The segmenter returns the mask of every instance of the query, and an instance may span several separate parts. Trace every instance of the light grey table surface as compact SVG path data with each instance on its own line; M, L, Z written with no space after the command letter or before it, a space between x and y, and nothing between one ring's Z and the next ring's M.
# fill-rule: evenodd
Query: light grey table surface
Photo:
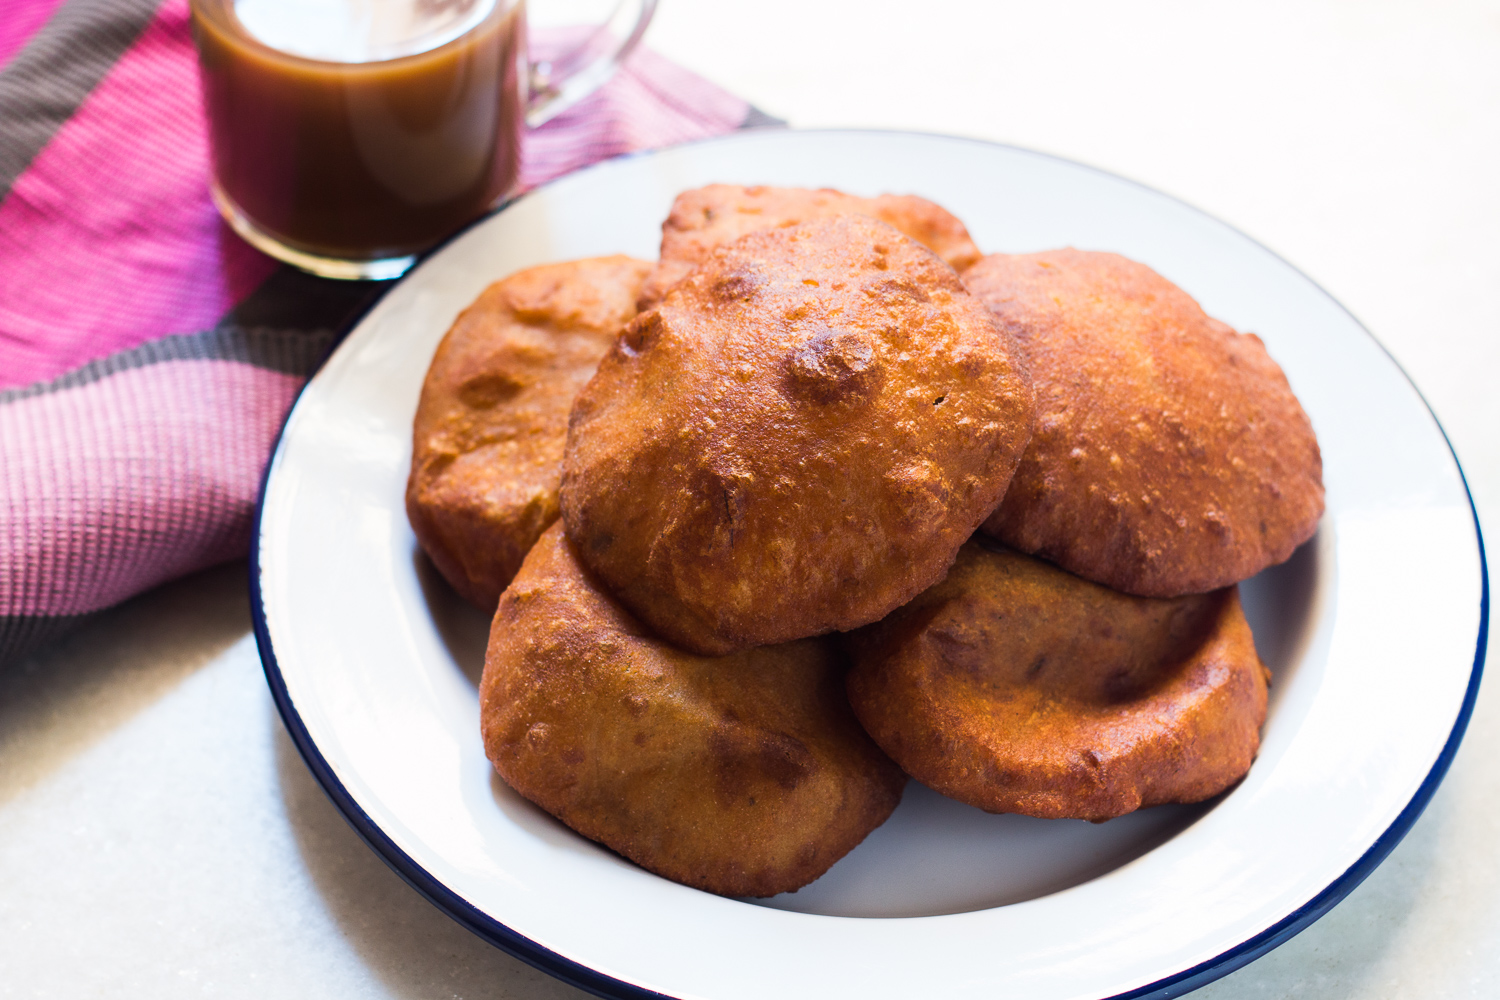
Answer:
M1431 401L1462 459L1485 524L1500 524L1500 198L1500 2L1062 2L1051 4L665 0L647 43L798 126L873 126L966 134L1045 150L1115 171L1176 195L1235 225L1294 262L1349 307L1396 356ZM411 891L354 835L309 775L275 715L251 637L243 563L172 584L104 615L56 646L0 673L0 997L582 997L483 943ZM1392 856L1337 909L1285 946L1196 994L1208 1000L1289 997L1329 999L1500 997L1500 696L1491 684L1481 695L1465 744L1428 810Z

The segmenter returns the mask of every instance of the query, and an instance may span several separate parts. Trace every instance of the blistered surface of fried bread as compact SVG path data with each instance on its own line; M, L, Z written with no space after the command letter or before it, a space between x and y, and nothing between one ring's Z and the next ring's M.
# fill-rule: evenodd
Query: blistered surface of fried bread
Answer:
M425 380L414 424L413 462L406 495L408 517L422 546L456 591L489 613L538 536L559 516L557 495L567 418L574 396L589 379L621 328L635 315L634 301L650 263L619 256L541 266L517 273L493 284L458 318L439 346Z
M991 310L1028 356L1036 388L1037 430L1001 506L984 531L1023 551L1040 555L1070 571L1126 592L1159 597L1205 592L1242 580L1285 559L1315 532L1324 507L1321 454L1311 425L1282 372L1257 336L1239 333L1207 315L1189 295L1145 266L1113 254L1066 250L1031 255L987 257L965 273L964 282Z
M685 653L657 640L589 578L558 525L544 535L501 600L493 624L481 687L482 731L487 754L507 784L574 829L662 876L724 896L767 896L799 888L816 878L887 818L899 801L906 778L874 745L854 720L842 689L844 659L831 639L816 639L750 650L717 660Z
M795 225L837 215L859 213L884 221L929 248L961 272L982 256L961 221L941 207L919 196L887 194L872 198L853 196L831 189L810 189L716 184L679 193L664 224L659 263L642 288L640 305L643 310L657 304L667 291L718 248L754 231Z
M633 320L574 405L562 484L563 519L586 564L641 618L671 643L707 655L851 628L876 620L941 578L963 541L996 506L1031 431L1030 384L1007 339L942 259L883 223L861 216L844 216L803 226L754 233L718 252L653 310Z
M1267 705L1267 672L1260 662L1235 587L1165 601L1120 594L1013 551L992 551L970 542L945 580L881 622L845 638L856 663L847 678L851 702L865 729L908 773L947 795L989 811L1053 818L1108 819L1147 805L1205 800L1240 780L1253 762Z

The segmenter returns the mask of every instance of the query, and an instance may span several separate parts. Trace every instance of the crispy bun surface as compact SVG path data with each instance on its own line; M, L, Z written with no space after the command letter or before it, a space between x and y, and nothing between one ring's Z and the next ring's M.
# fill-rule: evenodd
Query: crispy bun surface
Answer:
M650 264L621 255L538 267L519 272L489 286L455 322L438 347L423 386L414 426L413 462L405 498L409 519L420 543L441 572L462 596L489 613L539 535L558 517L557 491L569 408L622 327L635 315L634 300Z
M1157 803L1202 801L1237 782L1252 764L1266 712L1268 675L1257 656L1236 588L1167 600L1122 595L1014 551L993 551L973 542L965 546L947 579L882 621L845 638L855 662L846 682L852 705L866 730L908 773L947 795L986 810L1052 818L1106 819Z
M832 189L809 189L717 184L679 193L664 224L659 262L642 287L640 302L642 310L657 304L668 291L715 250L753 231L789 226L844 214L863 214L887 223L931 249L960 272L982 256L960 220L936 204L917 196L885 194L874 198L855 197Z
M1321 455L1309 419L1259 338L1211 319L1189 295L1144 265L1116 255L1068 249L1028 255L987 257L965 272L964 281L1027 354L1036 390L1036 431L1002 504L984 526L986 533L1022 551L1039 555L1079 575L1129 593L1160 597L1213 591L1282 561L1315 532L1324 507Z
M907 779L857 725L842 690L844 659L831 639L811 639L710 659L675 649L656 639L589 577L558 524L545 533L500 601L493 624L480 691L483 738L488 756L507 784L571 827L663 877L723 895L767 896L796 889L818 877L891 815Z
M1030 382L1009 341L944 261L884 223L853 215L750 234L716 253L657 307L632 321L575 403L570 423L561 494L564 520L584 562L638 616L671 643L707 655L856 627L880 618L941 578L962 543L997 504L1032 430Z

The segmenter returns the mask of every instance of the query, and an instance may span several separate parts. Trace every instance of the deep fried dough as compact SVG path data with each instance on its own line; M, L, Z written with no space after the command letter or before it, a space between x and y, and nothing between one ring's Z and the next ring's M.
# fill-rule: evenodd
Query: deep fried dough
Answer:
M960 272L982 256L961 221L938 205L917 196L885 194L874 198L854 197L832 189L811 189L716 184L679 193L664 224L659 263L642 288L640 302L642 311L657 304L667 292L716 249L754 231L789 226L843 214L859 213L884 221L935 252Z
M1133 597L1108 590L1016 552L987 550L972 542L964 547L946 580L881 622L845 638L856 660L847 682L851 702L866 731L910 774L944 794L992 812L1011 812L1041 817L1103 820L1157 803L1202 801L1232 785L1250 768L1266 713L1268 673L1258 659L1236 588L1168 600Z
M634 302L649 263L617 256L534 267L492 284L456 321L439 345L426 378L414 424L413 462L406 495L408 517L421 545L460 595L487 612L491 612L533 543L558 516L557 494L567 417L574 396L589 379L621 328L635 313Z
M842 690L843 659L832 640L817 639L755 649L718 660L694 656L658 641L588 577L558 524L543 536L502 598L492 628L481 688L482 731L487 754L506 783L571 827L663 877L724 895L768 896L796 889L815 879L888 817L899 801L906 778L858 728Z
M632 321L577 401L570 422L562 488L563 518L583 560L636 615L669 641L706 655L856 627L878 619L941 578L963 541L996 505L1031 431L1031 387L1006 338L942 260L884 223L854 215L749 235L717 253L654 309Z
M1029 255L987 257L966 272L964 282L992 311L1028 355L1036 391L1036 432L1003 502L983 530L1011 546L1049 559L1071 572L1129 593L1160 597L1205 592L1239 581L1285 559L1315 532L1324 504L1320 453L1312 427L1281 371L1255 335L1238 333L1208 316L1189 295L1145 266L1116 255L1068 250Z

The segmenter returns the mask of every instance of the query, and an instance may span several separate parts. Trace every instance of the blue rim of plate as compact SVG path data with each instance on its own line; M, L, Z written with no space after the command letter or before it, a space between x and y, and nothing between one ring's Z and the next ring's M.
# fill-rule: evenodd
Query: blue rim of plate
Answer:
M1155 982L1098 1000L1164 1000L1190 992L1233 972L1282 945L1330 911L1369 876L1404 838L1431 800L1457 753L1476 703L1487 652L1490 597L1486 555L1480 522L1468 481L1450 438L1424 395L1394 356L1347 308L1322 287L1268 247L1234 227L1166 192L1090 165L1022 147L959 136L880 129L827 129L814 131L929 136L1015 151L1095 172L1178 202L1251 242L1313 285L1343 312L1379 347L1421 400L1448 449L1463 486L1473 522L1481 578L1480 619L1471 674L1462 704L1447 740L1424 781L1399 815L1355 863L1304 905L1270 927L1209 960ZM274 702L297 749L319 784L361 839L408 885L471 932L521 961L581 990L612 1000L675 1000L669 996L610 977L547 949L478 910L439 881L399 848L354 800L323 757L292 704L268 631L260 582L260 541L265 499L274 459L301 394L300 390L277 436L262 474L249 553L249 582L253 631ZM404 277L393 282L341 331L303 387L321 370L346 337L388 292L455 239L533 193L529 192L507 201L430 249ZM593 164L583 170L689 146L735 141L738 132L654 150L630 153ZM536 192L583 171L574 171L531 190Z

